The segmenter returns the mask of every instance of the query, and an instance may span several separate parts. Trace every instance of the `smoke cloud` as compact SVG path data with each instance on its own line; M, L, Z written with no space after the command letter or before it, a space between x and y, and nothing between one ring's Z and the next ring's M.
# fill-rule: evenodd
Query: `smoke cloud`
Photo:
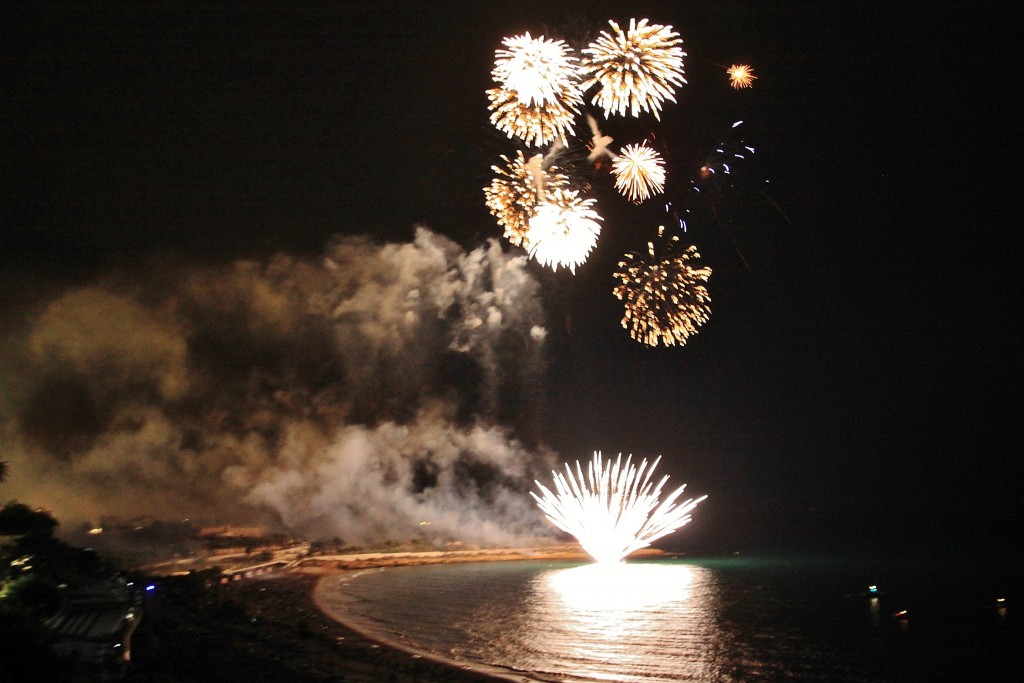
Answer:
M107 516L267 523L313 536L338 536L353 543L420 536L495 544L546 532L527 492L536 476L550 470L553 456L537 443L536 427L544 368L546 330L539 286L522 256L506 255L496 241L469 251L421 226L410 243L378 245L362 237L337 238L318 260L279 254L266 261L239 261L227 266L176 268L160 277L118 277L70 289L47 301L4 341L6 352L0 363L0 447L11 468L4 495L50 509L64 521L94 521Z

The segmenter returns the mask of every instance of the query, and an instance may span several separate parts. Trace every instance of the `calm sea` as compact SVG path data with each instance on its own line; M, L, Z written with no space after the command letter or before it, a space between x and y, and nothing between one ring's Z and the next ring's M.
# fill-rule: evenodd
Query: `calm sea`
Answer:
M945 566L914 560L899 562L789 557L781 558L643 561L609 568L575 562L519 562L440 565L370 570L333 577L321 586L321 594L340 618L384 640L458 660L499 666L540 679L571 681L911 681L1024 681L1024 644L1014 590L1006 573L961 564Z

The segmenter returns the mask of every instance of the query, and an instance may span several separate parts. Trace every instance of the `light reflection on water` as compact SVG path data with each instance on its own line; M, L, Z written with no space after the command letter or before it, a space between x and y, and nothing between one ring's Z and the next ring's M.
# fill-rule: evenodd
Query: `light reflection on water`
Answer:
M949 590L950 578L937 563L922 563L927 569L888 568L842 560L803 561L767 558L656 561L607 567L566 562L507 562L409 567L344 574L324 582L317 593L326 607L348 622L381 639L464 661L486 663L524 672L546 680L651 683L666 681L740 682L758 680L842 681L852 683L909 680L1024 680L1004 673L1021 670L1020 628L1011 611L976 601L971 593ZM880 597L863 594L866 586L878 579L891 586L900 578L904 589ZM899 622L890 617L910 599L913 617ZM979 571L977 585L987 587L992 575Z
M543 671L571 671L577 675L598 680L643 680L665 677L687 680L716 680L719 673L705 655L718 636L714 618L716 595L712 572L705 568L686 565L620 564L596 564L548 571L537 576L531 584L532 598L528 611L523 615L524 632L527 648L550 653L536 667Z
M730 639L717 627L718 585L713 569L681 563L596 565L524 563L402 568L343 577L332 591L341 598L338 612L362 617L362 626L396 635L400 640L446 656L554 676L566 681L640 681L673 680L719 681L732 679L717 664L716 650Z

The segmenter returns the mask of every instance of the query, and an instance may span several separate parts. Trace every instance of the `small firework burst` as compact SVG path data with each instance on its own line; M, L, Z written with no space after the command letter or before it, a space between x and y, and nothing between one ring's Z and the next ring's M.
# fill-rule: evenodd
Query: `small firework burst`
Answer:
M564 266L574 273L577 266L585 262L596 242L601 230L599 222L603 218L592 208L595 203L594 199L579 199L579 192L565 189L556 189L537 205L535 213L529 221L529 230L525 239L529 245L529 255L542 264L556 270L560 266Z
M491 123L510 138L515 137L522 139L527 145L542 146L558 140L567 145L566 134L574 134L573 122L578 112L578 105L583 102L578 89L566 89L560 97L541 104L529 105L521 103L516 91L496 87L487 91Z
M546 40L543 36L533 39L528 32L523 35L503 39L503 43L508 49L497 49L495 64L492 74L494 79L503 89L515 92L519 103L528 106L541 106L558 101L566 108L570 104L562 99L568 94L578 90L579 76L577 65L578 59L572 55L572 50L560 40Z
M582 51L585 59L580 69L586 79L581 88L586 90L596 83L601 86L591 102L603 108L606 117L612 114L625 115L628 109L631 116L638 117L641 111L649 111L660 120L660 111L664 100L674 101L675 88L686 82L683 76L683 58L685 54L679 46L682 41L671 27L648 23L647 19L639 20L631 19L628 32L623 32L615 21L609 21L613 33L602 31L599 38Z
M615 186L618 191L635 203L639 203L663 191L665 180L665 173L661 156L645 142L639 145L627 145L613 160L612 171L616 177Z
M514 245L528 247L527 234L530 228L530 219L535 215L537 206L553 192L568 187L569 178L556 167L543 168L543 157L538 154L527 160L520 150L514 159L502 156L507 167L491 166L498 175L484 191L487 207L504 229L504 236Z
M727 70L730 80L731 86L735 89L752 88L752 82L758 78L753 75L753 69L747 65L739 65L733 64Z
M603 460L600 452L596 452L585 473L577 460L575 472L566 462L566 474L553 471L555 492L536 481L542 495L530 492L549 521L560 529L575 536L584 550L599 562L617 562L636 550L649 546L652 542L673 532L691 521L690 513L706 496L675 503L685 489L685 484L661 500L662 491L669 477L664 475L656 484L651 479L660 457L649 465L645 458L639 466L633 465L629 456L623 464L621 455L613 462Z
M626 304L621 323L634 340L653 347L661 343L667 346L684 345L710 317L710 297L704 284L710 279L711 269L707 267L695 268L691 266L691 261L701 258L694 245L677 255L657 257L654 242L648 242L648 257L643 257L634 252L627 253L619 263L619 269L613 276L619 281L612 293ZM678 242L678 237L674 236L669 242L669 252ZM659 227L658 238L663 238L664 227Z

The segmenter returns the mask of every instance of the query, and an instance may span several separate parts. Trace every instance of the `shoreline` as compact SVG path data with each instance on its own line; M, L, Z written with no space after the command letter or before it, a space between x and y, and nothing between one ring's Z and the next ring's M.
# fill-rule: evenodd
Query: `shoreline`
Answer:
M435 652L420 648L399 638L390 637L381 631L347 612L341 604L332 599L338 585L348 578L358 575L362 570L342 570L337 573L319 578L313 586L310 596L319 611L328 618L366 639L415 660L426 660L454 671L468 672L480 676L479 680L525 683L550 683L560 679L550 678L541 678L530 672L524 672L482 663L460 660Z
M320 574L310 593L310 599L322 614L363 637L411 658L430 661L454 671L461 671L480 676L482 680L523 683L555 683L569 679L567 675L545 675L485 663L466 661L424 649L398 638L392 637L348 612L337 597L337 585L367 569L455 563L542 560L586 560L590 556L578 546L552 546L536 548L512 548L458 551L431 551L388 553L369 553L311 558L290 570L297 573ZM631 558L648 557L666 557L670 554L652 548L645 548L630 555Z
M539 548L512 548L459 551L431 551L384 553L367 553L310 558L291 570L296 573L320 574L310 593L310 599L322 614L363 637L411 658L428 660L453 671L462 671L481 676L480 680L523 683L557 683L566 677L544 677L537 674L483 663L462 660L418 647L411 643L390 636L348 612L342 603L333 597L339 584L369 569L455 563L539 560L582 560L590 557L577 546L554 546ZM643 556L663 556L660 551L652 550Z
M519 548L499 548L463 550L377 552L310 556L292 563L288 570L303 572L332 571L375 568L475 562L535 560L586 560L590 556L578 546L567 545ZM629 558L650 557L664 557L669 555L657 549L645 548L630 555Z
M539 674L468 661L424 650L362 620L330 600L331 590L344 577L373 568L455 563L530 560L581 560L588 557L576 546L536 548L376 553L306 557L262 571L231 571L218 578L191 573L187 575L167 574L156 581L160 587L143 598L144 617L133 637L132 662L123 680L127 683L224 683L237 680L259 680L268 683L371 683L386 681L398 683L555 683L573 680L571 675ZM656 551L641 556L665 555Z
M247 680L271 683L492 683L496 681L531 681L526 677L501 678L485 670L414 654L322 611L313 595L322 577L302 572L281 571L210 588L206 595L179 593L172 601L169 586L165 595L155 594L145 600L146 614L133 638L132 661L121 680L125 683L224 683ZM213 599L217 605L201 606L208 599ZM188 581L185 577L168 581Z

